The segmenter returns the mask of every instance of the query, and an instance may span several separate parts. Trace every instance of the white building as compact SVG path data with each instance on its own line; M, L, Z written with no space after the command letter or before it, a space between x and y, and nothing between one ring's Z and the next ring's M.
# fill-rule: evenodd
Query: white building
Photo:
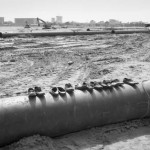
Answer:
M37 24L37 19L35 18L15 18L15 25L19 26L23 26L27 23L26 22L30 25L34 25Z
M4 23L4 17L0 17L0 25L3 25Z
M56 16L56 23L62 23L62 16Z
M55 23L55 18L51 18L51 23Z
M114 19L110 19L109 22L109 24L113 26L118 25L122 24L121 23L120 21Z

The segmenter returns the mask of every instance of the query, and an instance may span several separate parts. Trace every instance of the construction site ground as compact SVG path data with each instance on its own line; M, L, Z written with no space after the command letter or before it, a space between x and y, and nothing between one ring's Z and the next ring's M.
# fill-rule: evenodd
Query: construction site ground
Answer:
M85 35L75 36L37 37L39 38L21 36L12 38L0 39L0 98L22 95L27 95L27 91L29 87L40 86L45 92L49 92L51 86L64 86L66 82L74 85L78 83L93 81L102 81L105 79L115 79L117 78L121 80L126 77L131 78L139 82L150 79L150 34L128 34L124 35L106 34L104 35ZM57 138L53 138L36 135L30 137L26 137L17 142L0 149L8 150L6 149L15 150L102 150L146 150L150 150L150 118L145 119L135 120L126 122L94 128L70 134Z

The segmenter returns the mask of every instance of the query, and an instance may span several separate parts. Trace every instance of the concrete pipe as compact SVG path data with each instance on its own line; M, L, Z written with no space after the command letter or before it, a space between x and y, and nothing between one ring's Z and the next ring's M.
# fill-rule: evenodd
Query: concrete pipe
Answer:
M150 81L145 81L133 87L127 84L123 84L123 86L116 87L111 89L103 89L99 91L94 89L93 92L84 91L76 90L71 94L66 93L66 95L62 96L54 97L48 93L43 97L39 98L38 97L29 99L27 96L22 96L6 98L0 99L0 147L18 140L23 137L30 136L37 134L54 137L81 130L113 123L134 119L146 117L150 117Z
M148 30L141 30L143 29L139 30L140 29L136 30L112 30L111 33L114 34L128 34L141 33L150 33L150 31Z
M81 35L87 35L102 34L107 34L112 32L110 31L76 31L60 32L56 32L52 31L50 32L39 32L23 33L2 33L2 35L0 35L2 38L6 38L11 37L20 36L24 35L22 36L32 36L37 37L52 36L66 36Z

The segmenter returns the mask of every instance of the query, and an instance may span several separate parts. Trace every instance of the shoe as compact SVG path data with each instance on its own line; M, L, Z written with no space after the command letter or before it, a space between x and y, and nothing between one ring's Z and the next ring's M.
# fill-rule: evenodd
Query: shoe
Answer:
M57 87L58 89L59 94L61 95L65 95L66 93L65 89L61 87Z
M94 87L94 89L98 90L102 90L104 88L97 82L93 83L95 84Z
M99 83L103 88L104 89L108 89L108 87L105 83L99 82Z
M92 92L94 88L94 85L91 84L87 84L87 90L90 92Z
M95 82L91 81L90 84L90 86L94 87L95 86Z
M111 80L111 83L114 83L119 82L119 79L115 79Z
M103 80L103 84L105 84L106 85L108 89L112 89L111 81L112 82L113 81L109 80Z
M103 80L103 83L107 85L111 83L113 81L109 80Z
M74 91L74 90L73 86L69 83L67 83L66 85L65 83L65 88L66 92L70 93Z
M31 97L36 97L36 94L34 89L33 88L29 88L28 91L28 96Z
M58 93L58 88L56 87L51 87L50 91L49 92L50 94L54 96L58 96L59 92Z
M35 87L34 89L37 96L44 96L45 94L46 93L42 92L41 87Z
M123 82L132 86L136 86L135 85L140 83L136 82L135 82L131 79L125 78L124 77Z

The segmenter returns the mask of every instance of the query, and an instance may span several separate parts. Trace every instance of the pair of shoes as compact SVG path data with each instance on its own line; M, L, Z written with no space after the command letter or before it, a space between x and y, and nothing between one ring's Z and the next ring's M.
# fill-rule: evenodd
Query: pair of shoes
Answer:
M63 96L67 93L66 92L65 89L61 87L57 87L58 89L59 94Z
M79 84L75 85L75 89L81 90L86 91L84 90L88 90L88 86L86 82L81 83L83 84Z
M103 88L101 84L99 83L101 82L94 82L94 89L98 90L102 90Z
M114 79L114 81L113 79L111 83L112 87L116 87L121 86L125 83L119 81L118 79Z
M33 89L34 88L29 88L28 91L28 96L30 97L34 97L38 96L38 97L46 95L44 94L46 93L42 92L41 87L37 87L37 86Z
M106 86L106 88L111 89L112 87L111 83L113 82L110 80L103 80L103 84L107 85Z
M46 94L43 92L42 93L41 87L37 87L36 85L35 90L36 96L40 96L38 97L43 96Z
M73 86L69 83L65 84L65 91L69 93L72 93L74 90Z
M129 85L134 86L137 84L140 84L138 82L134 82L133 80L128 78L124 78L123 81L125 83Z
M105 83L101 82L98 83L104 88L102 89L108 89L108 87Z
M87 85L87 90L90 92L92 92L94 88L94 85L90 84Z
M60 94L61 95L65 95L66 93L65 89L61 87L51 87L50 91L49 92L50 94L54 96L58 96Z

